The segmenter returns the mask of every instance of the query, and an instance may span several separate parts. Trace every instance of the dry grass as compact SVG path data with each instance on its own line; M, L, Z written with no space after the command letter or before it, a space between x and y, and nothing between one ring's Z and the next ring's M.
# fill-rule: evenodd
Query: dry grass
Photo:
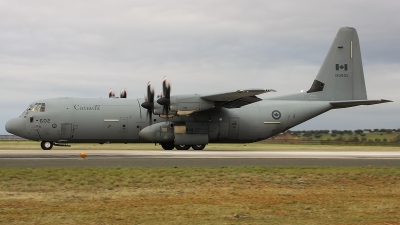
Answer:
M239 167L235 168L195 168L145 169L141 168L77 169L0 169L0 224L344 224L400 224L400 169L394 168L281 168L259 167Z

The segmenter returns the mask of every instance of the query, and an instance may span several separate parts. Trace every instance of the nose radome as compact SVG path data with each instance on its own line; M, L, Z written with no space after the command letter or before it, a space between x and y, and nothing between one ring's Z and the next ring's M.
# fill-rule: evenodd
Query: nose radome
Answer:
M15 118L10 120L6 123L6 124L5 128L7 132L15 135L20 136L19 134L23 133L24 130L25 132L25 124L24 124L22 119L20 118Z
M7 122L5 126L6 131L9 133L13 134L12 129L13 127L12 122L13 124L12 120L11 120L7 121Z

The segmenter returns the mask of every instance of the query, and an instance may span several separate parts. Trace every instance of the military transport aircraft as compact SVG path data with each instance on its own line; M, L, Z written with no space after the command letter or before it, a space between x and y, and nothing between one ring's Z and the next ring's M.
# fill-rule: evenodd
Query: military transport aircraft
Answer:
M158 143L166 150L187 150L191 147L195 150L202 150L209 143L215 142L230 143L247 143L262 140L276 135L329 110L364 105L369 105L392 102L388 100L367 100L359 41L356 29L349 27L344 27L339 29L336 37L310 89L306 92L261 100L257 95L274 91L270 89L244 89L226 93L199 95L200 94L171 95L171 86L164 77L162 94L154 102L154 92L149 82L147 88L147 96L143 98L127 98L126 90L122 90L118 99L111 89L108 98L55 98L36 101L25 110L22 115L7 122L6 128L8 132L27 139L41 141L41 146L45 151L50 149L54 146L66 146L70 143L92 142L97 143L128 143L149 142ZM153 120L153 115L159 116Z

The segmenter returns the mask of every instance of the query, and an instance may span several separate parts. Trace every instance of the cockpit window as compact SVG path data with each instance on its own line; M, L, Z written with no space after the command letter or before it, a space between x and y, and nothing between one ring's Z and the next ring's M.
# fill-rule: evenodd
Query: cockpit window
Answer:
M45 112L45 103L41 103L40 112Z
M41 105L38 105L41 103L36 103L32 109L33 112L39 112L40 110Z
M32 110L33 106L32 105L28 106L28 107L22 114L22 116L25 116L26 115Z
M45 103L35 103L34 105L30 105L22 114L23 116L26 115L30 112L45 112Z
M34 105L30 105L26 110L26 113L30 112L28 111L37 112L45 112L45 103L35 103Z

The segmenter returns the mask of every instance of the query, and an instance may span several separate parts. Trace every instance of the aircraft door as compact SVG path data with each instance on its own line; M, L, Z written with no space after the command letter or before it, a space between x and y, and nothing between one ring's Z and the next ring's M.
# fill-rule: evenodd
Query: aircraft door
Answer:
M61 129L60 140L67 140L71 139L72 135L72 123L61 123Z
M232 140L236 140L238 138L239 122L239 118L237 117L231 117L229 118L228 139Z
M219 125L219 129L218 138L219 140L223 140L227 138L227 136L228 124L225 122L221 122L217 125Z
M212 141L216 141L225 140L227 137L228 123L224 122L210 122L209 125L209 140Z

